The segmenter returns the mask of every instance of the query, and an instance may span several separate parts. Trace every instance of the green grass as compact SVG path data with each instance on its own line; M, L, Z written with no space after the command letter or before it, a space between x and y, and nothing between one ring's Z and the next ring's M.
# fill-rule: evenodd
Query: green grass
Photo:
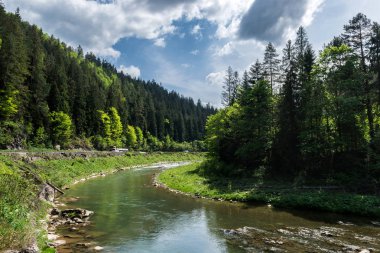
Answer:
M123 156L105 157L92 158L88 159L83 158L52 160L42 160L35 163L38 168L38 172L41 176L57 186L60 187L70 184L77 180L91 175L97 173L106 173L111 171L133 166L144 165L160 162L192 161L203 159L203 154L199 153L159 153L143 154L131 155L127 154Z
M39 183L29 176L24 169L32 171L42 178L54 184L59 187L70 184L77 180L93 174L102 172L106 173L115 170L128 167L163 162L189 161L202 160L204 155L199 153L154 153L150 154L142 154L92 158L88 159L82 158L69 159L69 158L54 160L45 159L30 163L25 162L20 157L16 156L0 155L0 250L11 249L19 249L29 245L36 238L42 252L55 252L46 246L46 232L42 228L42 224L41 220L45 219L49 204L38 199Z
M257 187L258 183L257 178L234 179L222 178L209 178L201 174L199 169L202 164L199 163L189 165L175 168L162 172L158 177L158 181L164 184L170 188L194 195L198 195L210 198L248 202L252 202L269 203L276 207L300 209L308 209L341 213L347 213L375 217L380 217L380 200L379 196L360 195L348 193L341 193L312 190L302 190L289 188L287 189L283 187L279 188L264 189Z
M46 215L48 205L37 199L38 186L35 183L35 181L25 176L20 168L29 166L20 160L15 160L10 157L4 156L0 156L0 250L11 248L21 248L27 246L36 236L36 230L41 229L41 221Z

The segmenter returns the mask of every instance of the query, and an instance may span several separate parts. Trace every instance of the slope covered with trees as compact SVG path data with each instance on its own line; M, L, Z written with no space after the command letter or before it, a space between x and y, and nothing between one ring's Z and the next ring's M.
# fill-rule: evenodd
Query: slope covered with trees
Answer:
M313 50L304 28L300 27L294 42L289 40L282 52L282 60L271 42L266 48L263 62L257 61L237 82L237 73L229 68L226 75L223 101L227 107L210 117L207 123L207 138L210 154L209 172L220 175L251 175L262 173L269 178L285 179L298 184L312 184L343 185L355 191L378 192L380 188L380 35L379 24L371 22L364 14L358 14L344 26L344 32L329 42L317 56Z
M169 92L154 81L143 81L118 72L114 66L90 53L84 55L80 45L76 50L55 38L44 33L37 27L22 21L18 11L14 14L8 13L0 5L0 148L50 147L60 145L65 148L72 147L94 147L100 149L124 145L136 148L171 149L177 145L175 142L190 142L202 139L206 118L216 111L210 105L203 106L199 100L196 104L191 98L186 98L174 92Z

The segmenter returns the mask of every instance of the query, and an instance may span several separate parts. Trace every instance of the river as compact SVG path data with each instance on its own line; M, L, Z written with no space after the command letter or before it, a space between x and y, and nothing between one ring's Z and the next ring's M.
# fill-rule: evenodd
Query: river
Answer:
M98 245L103 247L103 252L184 252L188 253L247 252L277 251L282 252L351 252L357 252L368 249L374 252L380 252L380 227L376 226L376 221L369 219L308 211L300 211L278 210L265 205L263 206L224 202L193 198L176 194L163 189L152 186L152 179L154 174L159 172L160 168L142 168L122 172L94 179L75 185L65 193L66 206L84 208L95 212L89 225L74 229L62 226L58 231L68 243L59 248L59 252L92 252L91 247L82 247L77 243L90 242L92 246ZM72 201L75 196L76 201Z

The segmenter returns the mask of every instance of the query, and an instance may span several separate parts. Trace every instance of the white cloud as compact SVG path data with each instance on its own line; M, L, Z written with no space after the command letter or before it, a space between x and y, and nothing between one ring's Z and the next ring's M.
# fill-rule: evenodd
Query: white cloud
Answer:
M119 72L124 72L122 73L127 74L134 78L138 78L140 76L141 72L139 68L133 65L127 67L123 65L120 65L120 67L118 69Z
M199 50L197 49L192 51L189 53L193 55L198 55L199 54Z
M74 47L81 45L85 51L92 51L101 56L117 57L121 54L112 47L122 38L134 37L152 40L160 46L164 45L162 37L175 32L176 28L173 24L174 20L179 20L184 17L188 20L196 18L208 20L217 25L218 29L216 34L217 38L229 36L235 29L235 25L250 5L253 0L217 0L213 1L205 0L195 0L191 1L181 0L176 1L138 0L127 0L107 1L100 3L96 1L76 0L3 0L7 10L14 12L16 8L20 7L22 17L26 20L43 28L46 33L53 34Z
M224 45L225 46L219 47L215 47L214 52L214 56L218 56L221 57L226 56L232 54L235 48L235 44L231 43L233 42L229 42Z
M213 72L208 74L205 79L209 85L214 86L220 86L220 88L223 84L225 75L226 74L222 71L218 72Z
M200 25L198 24L194 26L191 31L191 34L195 36L196 39L202 39L203 37L203 35L201 31L202 29Z
M204 102L209 103L214 106L220 107L221 105L220 95L222 90L221 86L207 85L204 79L199 80L194 77L194 73L184 68L178 68L177 64L168 60L161 53L157 52L152 55L152 59L157 67L154 77L155 80L160 80L166 88L170 90L173 89L179 92L185 96L190 96L195 100L200 99Z
M195 25L192 29L191 34L195 35L200 33L201 32L201 28L199 24Z
M154 45L160 47L164 48L166 47L166 43L164 38L159 38L155 40Z

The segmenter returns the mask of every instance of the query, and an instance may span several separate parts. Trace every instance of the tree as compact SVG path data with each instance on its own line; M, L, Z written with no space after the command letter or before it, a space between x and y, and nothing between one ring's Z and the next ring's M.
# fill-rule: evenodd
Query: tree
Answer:
M38 128L37 129L33 139L33 144L35 147L39 147L42 148L46 147L49 137L45 131L44 127L42 126Z
M216 162L219 163L220 162L225 165L238 165L238 163L235 154L236 150L240 147L240 143L237 137L237 133L236 122L238 121L240 113L240 107L236 102L234 105L230 106L218 111L217 113L211 116L207 119L206 128L206 141L210 157ZM231 171L228 167L227 172L224 167L212 166L216 169L215 173L232 174L235 172Z
M278 112L278 119L279 129L275 140L274 149L273 172L278 175L291 178L295 176L300 167L299 144L299 123L297 115L297 108L295 96L295 90L294 86L297 81L297 76L295 70L295 66L291 63L287 69L285 80L280 97Z
M0 37L2 38L2 45L0 51L0 68L2 71L0 77L0 120L9 120L19 112L22 105L22 99L19 99L24 96L25 92L24 82L28 75L28 60L24 34L20 23L21 21L19 17L11 15L7 16L2 15L0 21L2 25L1 33ZM25 112L23 111L19 113Z
M273 93L273 89L274 85L277 80L277 76L279 75L279 68L280 60L278 59L278 55L275 48L272 43L268 43L268 44L265 50L264 57L263 67L265 75L270 84L272 95Z
M137 145L140 149L141 148L144 142L144 138L143 133L140 127L135 127L136 137Z
M250 81L249 76L247 71L244 71L243 76L241 88L238 91L238 100L239 104L244 105L242 106L247 105L249 98L249 92L251 87L250 85Z
M112 141L112 143L116 146L121 146L121 137L123 132L123 128L120 117L116 108L112 107L109 109L110 129L110 137Z
M45 66L45 55L43 47L41 40L41 33L37 27L33 26L29 31L30 42L29 61L29 70L30 74L26 81L29 88L30 94L28 98L28 113L35 129L43 129L48 124L47 119L48 119L49 109L48 105L46 101L48 94L49 87L46 81Z
M369 44L370 51L369 52L371 67L372 71L376 74L376 79L375 84L377 89L378 95L377 103L380 104L380 25L376 22L372 25L371 36Z
M251 84L253 84L257 81L262 79L264 75L263 70L262 64L261 64L259 60L256 60L255 64L251 65L250 69L249 70L249 80Z
M343 43L340 47L327 47L322 53L320 57L320 73L324 78L323 80L326 86L327 91L331 94L329 97L330 108L327 109L333 120L334 125L333 129L336 129L335 144L335 148L336 152L344 152L361 150L365 144L363 126L365 123L365 109L362 102L365 95L363 86L357 85L361 79L361 71L357 67L357 57L352 54L352 49Z
M223 88L224 90L222 93L222 104L226 106L229 106L233 104L236 97L236 77L232 68L229 66L227 70L226 75L224 80L224 84Z
M349 21L349 24L344 26L344 32L342 36L347 44L353 49L352 53L357 56L360 60L360 67L363 74L362 75L363 78L362 83L365 93L364 102L366 106L366 110L369 129L369 133L372 141L374 137L374 118L372 105L372 101L370 93L371 91L371 87L369 83L367 61L368 63L368 47L371 36L371 20L367 18L364 14L358 13L354 18Z
M259 80L251 89L248 96L249 97L248 104L242 106L239 116L237 133L240 144L235 153L238 159L240 164L251 171L255 170L261 166L269 165L268 164L270 160L269 152L271 148L272 136L271 137L272 119L272 104L273 102L270 84L265 80Z
M127 147L132 148L134 148L138 142L136 141L138 141L135 129L133 126L129 125L128 125L126 129L126 134L125 132L126 139L126 143ZM139 137L141 137L140 135Z
M72 135L72 123L71 119L69 115L63 112L53 112L49 114L50 118L51 132L51 136L53 143L53 144L58 145L56 144L63 146L61 147L67 148L70 144L71 139Z
M101 110L98 111L99 117L99 121L100 125L99 132L100 136L106 140L107 146L110 146L111 144L111 135L112 137L111 128L111 120L108 114Z

